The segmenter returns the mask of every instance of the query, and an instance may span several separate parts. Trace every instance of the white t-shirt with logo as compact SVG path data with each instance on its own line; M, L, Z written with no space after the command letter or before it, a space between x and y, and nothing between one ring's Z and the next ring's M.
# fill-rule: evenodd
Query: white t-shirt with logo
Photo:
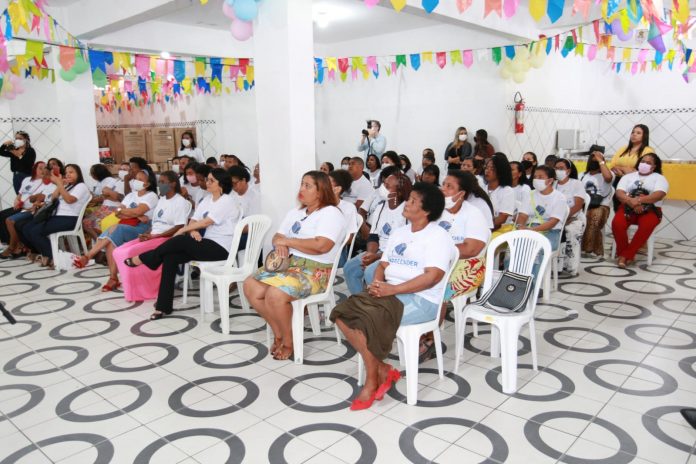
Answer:
M575 198L580 198L584 203L585 191L583 184L580 180L571 178L564 184L557 183L555 189L563 194L566 199L566 202L569 208L573 207L575 203ZM582 207L576 214L568 218L579 218L584 215Z
M378 187L379 179L381 173L381 169L378 169L373 172L371 172L368 170L366 171L370 178L370 182L372 183L373 188L377 188Z
M593 175L589 173L585 173L582 177L581 181L585 192L589 194L597 194L603 197L601 204L603 206L611 206L612 202L611 192L612 188L611 183L606 181L600 172Z
M514 190L508 186L499 186L493 190L486 190L493 206L493 213L495 218L501 213L510 215L509 216L505 223L511 223L515 212L515 205L516 199Z
M512 188L515 193L515 197L516 203L521 204L525 203L528 199L531 189L529 185L523 184L518 184L517 186Z
M371 182L362 174L359 179L352 182L351 187L349 192L344 195L344 199L349 202L354 204L361 199L364 203L365 202L370 199L374 192L374 188Z
M326 206L308 215L306 208L298 209L293 208L286 215L277 233L282 234L289 238L310 239L317 237L324 237L334 242L334 246L326 254L310 254L291 248L290 253L298 257L308 259L326 264L333 264L336 254L340 252L346 236L346 224L343 214L336 206Z
M381 201L377 206L368 219L368 223L371 224L370 234L378 234L379 240L379 250L382 251L386 248L388 240L392 232L406 224L406 219L403 215L405 201L394 209L390 208L385 201Z
M209 218L214 222L206 228L204 234L204 238L214 241L226 250L229 250L232 244L234 232L237 223L241 218L241 212L238 201L229 195L223 194L215 202L212 195L206 196L196 208L192 218L194 220L200 220Z
M193 149L191 148L185 148L179 151L179 157L184 156L191 158L200 163L204 163L205 159L203 153L203 151L197 147Z
M169 230L178 225L185 225L188 219L188 214L192 205L188 201L179 194L175 194L170 200L165 196L160 197L154 209L152 216L152 225L151 234L161 234Z
M563 219L565 215L566 199L564 195L556 190L552 190L551 194L545 195L534 189L531 193L527 201L521 205L520 213L524 214L528 216L527 225L532 226L540 225L548 221L552 218L558 219L558 223L552 229L561 229Z
M91 191L92 195L97 196L101 196L105 187L117 192L117 187L118 183L116 179L112 177L107 177L92 186ZM101 205L114 208L120 206L121 202L105 199Z
M493 216L490 208L487 202L481 198L477 197L470 193L465 201L476 207L482 214L485 219L487 227L492 230L494 226L493 220Z
M487 244L491 236L491 230L487 226L486 220L480 211L476 207L465 201L464 201L459 211L455 215L448 211L444 210L441 217L435 222L442 228L448 232L455 244L461 244L467 239L473 239L481 241Z
M90 201L91 195L87 186L84 182L77 184L68 191L68 194L76 198L78 200L70 204L63 200L62 195L58 197L59 205L56 212L56 216L79 216L83 206ZM66 191L69 187L65 187Z
M347 233L350 234L357 232L358 228L358 214L354 204L344 200L340 200L338 207L343 214L347 229Z
M415 278L423 274L426 268L435 267L447 273L449 269L454 244L448 232L434 222L430 222L425 228L417 232L413 232L410 225L406 225L393 231L389 239L381 260L389 265L385 268L385 279L387 283L397 285ZM435 286L415 293L428 301L440 305L443 287L446 283L443 278Z
M44 184L42 179L40 178L33 180L29 176L22 181L19 192L20 197L22 201L22 209L28 209L32 207L32 202L28 199L32 196L42 194L46 197L50 196L56 190L56 185L52 183Z
M125 196L121 203L127 208L135 208L141 204L144 204L148 206L148 210L147 210L144 215L147 216L151 221L153 216L153 210L156 206L159 198L156 193L149 191L140 197L137 192L132 192Z
M617 190L622 190L630 195L637 189L641 188L646 190L651 194L656 191L660 191L668 193L669 188L669 184L666 178L662 175L654 172L646 176L642 176L637 172L633 172L622 177L617 187ZM663 201L655 202L655 206L659 207L663 205Z
M257 214L260 214L261 210L261 203L260 194L257 189L252 189L250 184L244 195L240 195L235 192L231 192L230 195L234 197L239 201L242 212L242 217L246 217Z

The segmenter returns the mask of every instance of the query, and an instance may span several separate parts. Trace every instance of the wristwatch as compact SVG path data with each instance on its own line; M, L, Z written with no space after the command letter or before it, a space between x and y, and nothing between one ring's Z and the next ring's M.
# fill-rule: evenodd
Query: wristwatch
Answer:
M605 161L601 161L599 164L602 166L606 164L606 162Z

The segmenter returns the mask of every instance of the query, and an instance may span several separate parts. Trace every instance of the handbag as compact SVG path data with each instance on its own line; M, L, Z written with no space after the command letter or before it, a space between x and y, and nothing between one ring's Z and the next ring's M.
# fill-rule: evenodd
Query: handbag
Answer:
M501 273L499 278L493 285L481 298L476 305L501 313L520 312L524 311L528 299L532 288L533 277L514 273L506 270Z
M38 210L37 211L34 216L34 222L45 222L56 213L58 206L59 201L55 200L57 201L52 201L47 203Z
M285 272L288 270L290 262L290 257L285 258L280 256L276 250L272 250L266 257L264 263L264 270L267 272Z
M134 227L140 224L140 220L137 218L123 218L119 220L119 224L129 225L130 226L134 226Z

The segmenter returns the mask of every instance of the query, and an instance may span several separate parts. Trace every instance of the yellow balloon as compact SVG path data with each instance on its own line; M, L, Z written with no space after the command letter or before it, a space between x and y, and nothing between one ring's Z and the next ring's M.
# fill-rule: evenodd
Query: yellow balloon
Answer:
M513 77L514 82L519 84L524 82L526 78L526 73L524 72L517 72L513 74L512 79Z

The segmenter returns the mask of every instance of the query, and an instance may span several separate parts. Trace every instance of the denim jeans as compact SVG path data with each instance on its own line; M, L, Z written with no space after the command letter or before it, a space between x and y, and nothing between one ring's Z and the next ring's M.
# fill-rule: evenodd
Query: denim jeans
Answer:
M343 268L345 280L349 291L352 296L363 291L365 284L370 284L373 280L376 269L380 261L378 260L363 269L361 262L362 258L365 253L364 252L347 261Z

